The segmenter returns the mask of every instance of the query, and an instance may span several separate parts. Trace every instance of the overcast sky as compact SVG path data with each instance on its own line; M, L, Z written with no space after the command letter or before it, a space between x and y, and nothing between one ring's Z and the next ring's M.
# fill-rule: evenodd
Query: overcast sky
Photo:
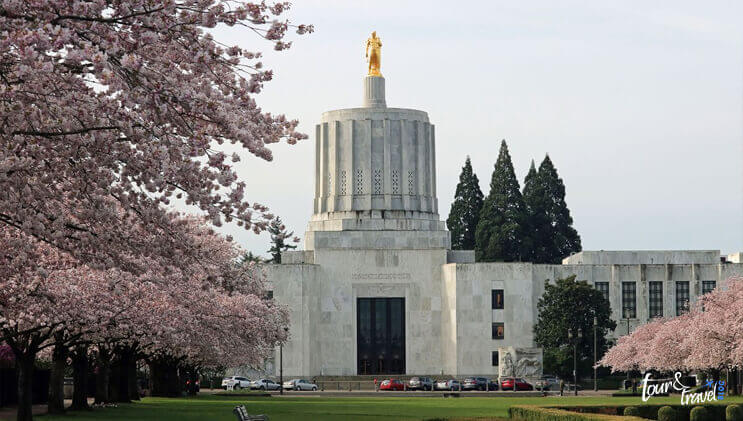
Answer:
M388 106L425 110L436 127L438 196L441 219L446 219L464 158L469 154L486 195L500 140L506 138L521 184L532 159L539 163L548 152L566 185L567 201L585 249L721 249L724 253L743 250L743 2L677 1L660 2L534 1L397 1L296 0L289 16L294 23L314 23L316 33L296 38L291 50L276 54L268 51L264 63L276 76L256 99L265 110L301 120L300 130L312 136L296 146L275 145L273 163L245 155L238 172L248 185L249 199L269 205L302 238L311 213L314 185L314 127L324 110L360 106L365 72L364 41L374 29L382 40L382 72L386 80ZM270 50L270 46L246 30L215 30L216 39L254 50ZM227 230L247 249L265 256L269 239L229 226Z

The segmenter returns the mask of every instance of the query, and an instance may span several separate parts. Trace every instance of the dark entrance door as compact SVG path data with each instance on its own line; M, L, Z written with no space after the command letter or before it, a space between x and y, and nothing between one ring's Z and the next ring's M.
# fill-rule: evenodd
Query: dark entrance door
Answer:
M359 375L372 374L405 374L405 325L404 298L357 298L357 370Z

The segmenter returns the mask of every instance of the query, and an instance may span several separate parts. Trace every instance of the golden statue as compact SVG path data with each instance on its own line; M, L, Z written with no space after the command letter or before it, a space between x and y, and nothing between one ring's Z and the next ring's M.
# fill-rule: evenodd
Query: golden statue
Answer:
M375 31L371 33L371 37L366 40L366 51L365 56L368 62L368 76L377 76L381 77L382 75L380 71L381 65L381 50L382 44L380 38L378 38Z

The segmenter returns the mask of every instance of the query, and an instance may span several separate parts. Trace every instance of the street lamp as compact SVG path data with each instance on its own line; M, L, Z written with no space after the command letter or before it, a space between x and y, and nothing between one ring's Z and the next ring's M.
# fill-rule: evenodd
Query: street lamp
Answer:
M630 333L630 323L629 312L625 310L626 314L625 313L627 325L627 334L629 337ZM630 370L627 370L627 384L629 384L630 376Z
M577 333L576 341L572 341L573 335L572 330L568 330L568 339L573 342L574 354L574 367L573 371L574 383L574 393L576 397L578 393L577 388L577 347L578 343L582 337L582 333L578 328Z
M280 391L280 395L283 395L283 342L280 342L280 375L279 379ZM288 327L284 327L284 332L287 333L288 331Z
M594 391L598 391L597 380L597 366L596 368L597 360L597 332L598 322L597 317L594 316L593 323L594 348L594 362L593 366L594 374Z

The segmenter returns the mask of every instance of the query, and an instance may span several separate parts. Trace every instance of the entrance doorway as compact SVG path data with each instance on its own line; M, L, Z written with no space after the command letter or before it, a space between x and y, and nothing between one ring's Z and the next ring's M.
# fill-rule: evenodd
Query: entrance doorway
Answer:
M405 374L405 321L404 298L357 298L357 371L359 375L388 374Z

